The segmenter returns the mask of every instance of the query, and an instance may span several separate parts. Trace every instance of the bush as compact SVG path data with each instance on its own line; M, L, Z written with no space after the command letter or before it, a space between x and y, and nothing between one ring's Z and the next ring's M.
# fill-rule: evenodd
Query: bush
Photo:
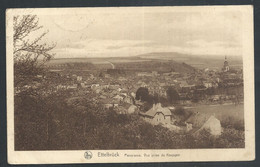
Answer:
M222 127L227 128L235 128L233 129L244 131L244 120L238 119L234 117L230 116L226 117L221 123Z
M207 131L204 131L197 136L193 136L189 134L179 134L159 125L154 126L144 121L137 115L129 115L119 114L112 110L105 111L98 105L89 103L83 108L79 109L78 102L75 106L73 102L68 106L66 98L60 94L52 94L46 97L24 94L15 97L15 150L71 150L94 149L174 149L197 148L240 148L244 147L244 131L231 128L225 128L221 136L217 138L212 137ZM189 115L189 111L177 108L175 112L184 118ZM84 99L80 99L82 105L85 104Z
M190 142L192 142L193 143L192 148L244 148L245 146L245 140L244 131L242 131L234 129L225 128L220 136L216 137L212 136L208 131L204 130L201 131L198 135L189 137Z

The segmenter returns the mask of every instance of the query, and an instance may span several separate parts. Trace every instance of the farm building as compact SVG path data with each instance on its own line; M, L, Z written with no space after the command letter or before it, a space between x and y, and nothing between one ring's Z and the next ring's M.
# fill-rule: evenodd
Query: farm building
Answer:
M145 121L150 122L150 123L155 125L162 124L170 124L171 122L171 117L172 115L171 111L167 108L163 108L159 102L158 104L154 104L152 108L146 112L144 113L145 112L140 112L140 115L143 117Z

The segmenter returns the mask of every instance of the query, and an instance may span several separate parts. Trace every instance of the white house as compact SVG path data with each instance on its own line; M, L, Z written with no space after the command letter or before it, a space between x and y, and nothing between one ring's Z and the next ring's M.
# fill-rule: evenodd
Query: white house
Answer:
M156 105L154 104L152 108L146 112L144 113L145 112L140 112L140 114L144 119L146 121L150 123L155 125L162 124L170 124L171 122L171 118L172 114L170 110L167 108L163 108L161 105L161 103L157 103Z

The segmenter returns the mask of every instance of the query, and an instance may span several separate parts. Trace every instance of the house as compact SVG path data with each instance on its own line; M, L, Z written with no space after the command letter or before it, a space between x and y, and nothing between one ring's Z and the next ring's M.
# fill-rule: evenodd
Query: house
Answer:
M134 99L136 97L136 93L132 92L130 94Z
M133 104L133 97L129 96L125 96L123 100L125 103Z
M181 88L184 87L188 87L189 86L187 82L183 80L179 81L179 83Z
M120 114L133 114L131 112L129 113L128 112L129 107L131 107L131 104L126 103L122 103L117 106L114 106L117 112Z
M77 81L82 81L82 76L77 76Z
M38 78L42 78L44 76L40 75L35 76Z
M117 95L112 98L115 99L118 101L121 101L125 98L123 96Z
M118 90L116 89L120 88L120 85L116 84L112 84L108 87L111 89Z
M91 87L91 89L94 89L100 86L99 84L92 84Z
M210 88L214 86L213 85L211 82L208 82L204 81L203 84L206 88Z
M105 76L104 74L105 78L110 78L111 77L110 74L105 74Z
M95 79L95 76L92 74L91 73L89 77L91 80Z
M154 76L158 76L158 72L156 71L152 71L152 75Z
M61 89L65 89L68 88L64 85L59 84L56 88L57 88L57 90Z
M144 82L140 80L137 82L137 86L138 85L141 87L147 87L148 85Z
M119 106L118 102L111 99L105 98L107 99L100 99L100 102L103 103L104 108L108 109L111 108L115 108Z
M67 86L67 89L77 89L77 84L72 84L74 85Z
M128 108L127 112L128 114L132 114L136 112L138 110L137 106L133 105L132 105Z
M106 99L107 97L103 95L99 96L100 99Z
M155 125L162 124L170 124L171 122L171 118L172 114L170 110L167 108L163 108L161 105L161 103L156 103L158 104L154 104L152 108L146 112L144 113L145 112L140 112L140 114L144 119L146 121L150 123Z
M201 131L205 130L209 132L212 136L217 136L221 135L222 131L222 129L221 125L220 120L215 117L215 114L214 114L212 115L211 115L203 125L203 126L200 127L199 130L198 130L192 134L195 135L199 135Z
M118 80L121 81L126 81L128 80L124 77L119 77Z
M175 77L181 77L180 73L178 72L171 72L171 75Z
M104 107L107 109L112 108L115 106L113 104L109 103L105 104L104 103Z
M85 83L80 83L80 84L82 88L86 88L86 87Z
M167 84L165 83L160 82L159 85L161 87L167 86Z
M143 76L150 77L154 75L152 73L144 72L140 72L136 75L139 77L145 77Z

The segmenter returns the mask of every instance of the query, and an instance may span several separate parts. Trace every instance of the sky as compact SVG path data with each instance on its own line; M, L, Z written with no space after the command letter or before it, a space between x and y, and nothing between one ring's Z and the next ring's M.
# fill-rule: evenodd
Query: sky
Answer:
M38 12L39 24L43 26L43 30L49 31L44 40L50 43L54 42L58 45L52 52L56 53L55 58L69 58L84 57L88 58L97 57L126 57L155 52L174 52L193 55L218 56L241 56L242 48L243 21L241 11L222 8L192 7L192 9L179 7L127 7L129 8L120 7L118 8L87 8L59 10L57 8L55 12L45 13Z

